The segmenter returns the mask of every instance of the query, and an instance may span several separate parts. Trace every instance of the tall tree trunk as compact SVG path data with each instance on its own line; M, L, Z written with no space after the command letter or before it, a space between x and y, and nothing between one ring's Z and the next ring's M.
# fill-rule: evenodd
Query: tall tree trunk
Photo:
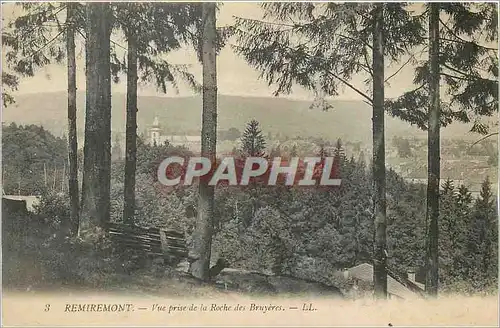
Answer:
M82 195L82 210L80 224L80 232L101 227L108 222L110 213L110 205L111 135L111 87L110 64L110 38L111 28L109 3L95 3L86 3L87 11L86 69L86 109L84 155Z
M203 68L203 101L202 130L201 134L202 140L201 156L209 158L211 163L215 163L216 146L217 110L217 86L216 63L216 4L207 2L203 4L203 16L202 14L203 30L202 62ZM195 259L191 264L190 269L192 275L200 279L209 280L209 267L210 263L214 216L214 187L208 185L208 179L200 179L199 186L198 213L197 222L193 237L193 244L191 257Z
M123 222L130 224L134 223L135 205L136 162L137 144L136 146L137 133L137 54L136 33L131 27L128 32L127 77L127 106L126 129L126 156L125 165L124 188L124 201Z
M77 120L76 113L77 109L76 100L76 67L75 44L75 30L74 26L75 18L75 3L69 2L67 5L67 63L68 85L68 153L69 161L68 184L70 203L70 222L68 228L72 236L78 232L79 219L78 170L78 164L77 153L78 149L77 140Z
M430 3L429 33L429 48L430 70L429 84L430 100L428 128L428 173L427 196L427 220L428 224L427 237L427 269L425 289L428 294L433 296L437 296L438 290L438 233L439 199L440 165L440 97L439 82L440 78L439 65L439 3Z
M102 190L101 205L100 209L101 213L100 222L101 226L106 225L110 221L111 203L111 66L110 59L111 45L112 19L110 4L108 1L103 9L103 13L100 28L102 33L100 33L100 49L102 58L99 62L99 72L100 84L103 90L102 102L103 132L101 138L103 144L104 155L102 158L101 183Z
M374 181L373 196L375 208L374 214L375 218L374 226L375 230L374 251L374 262L373 266L374 270L374 285L375 297L380 298L387 298L387 272L386 267L387 263L386 244L386 197L385 178L386 174L385 167L385 145L384 112L384 55L383 32L383 18L384 4L376 4L373 13L375 22L373 33L373 116L372 120L373 128L373 179Z

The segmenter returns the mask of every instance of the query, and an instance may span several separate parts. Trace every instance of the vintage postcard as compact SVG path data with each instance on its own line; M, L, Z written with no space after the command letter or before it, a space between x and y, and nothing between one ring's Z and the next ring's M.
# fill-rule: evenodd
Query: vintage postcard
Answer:
M2 221L2 326L498 326L498 2L176 2L172 1L128 2L6 2L2 2Z

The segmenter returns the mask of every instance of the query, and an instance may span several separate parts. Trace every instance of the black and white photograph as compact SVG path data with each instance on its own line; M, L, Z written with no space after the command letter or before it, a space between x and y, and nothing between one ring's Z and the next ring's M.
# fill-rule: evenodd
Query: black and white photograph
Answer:
M499 326L498 269L499 122L498 104L498 2L287 1L207 2L198 1L26 2L2 1L1 222L2 326L296 326Z

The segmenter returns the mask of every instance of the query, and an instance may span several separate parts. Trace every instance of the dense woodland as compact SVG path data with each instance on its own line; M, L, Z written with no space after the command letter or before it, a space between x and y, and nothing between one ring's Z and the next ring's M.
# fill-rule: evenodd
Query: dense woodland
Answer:
M68 252L84 242L91 245L93 256L108 248L103 228L111 221L140 225L168 226L185 232L194 258L189 271L196 278L210 281L209 268L214 258L225 258L232 266L279 274L311 277L328 282L332 271L364 262L373 263L375 296L387 297L387 265L401 272L418 265L427 267L426 292L437 296L438 288L469 293L497 288L498 236L496 204L488 179L483 184L480 197L474 200L465 186L453 186L449 181L440 187L440 128L456 121L471 124L471 131L487 137L497 133L480 119L498 112L497 6L492 3L426 3L417 10L405 3L262 3L263 20L237 18L233 27L217 27L218 3L29 3L19 5L23 12L2 32L8 67L2 74L5 106L16 100L7 87L15 89L18 79L33 76L43 65L66 62L68 73L68 140L56 138L39 126L5 126L2 140L4 188L43 195L34 220L42 223L51 242L38 242L39 255L54 247L62 253L61 267L79 266ZM340 162L341 187L296 188L252 186L244 188L214 187L201 180L195 187L167 189L156 181L158 164L167 156L178 154L189 156L189 149L167 145L150 145L137 135L137 80L156 84L161 92L183 80L197 92L202 91L202 156L215 160L217 140L217 71L216 56L227 43L261 75L278 94L288 93L297 84L317 94L311 109L330 110L327 98L339 94L344 86L352 89L373 108L373 161L346 157L342 139L337 141L331 155L320 145L320 156L333 156ZM386 169L384 117L387 113L428 132L428 188L406 183L397 173ZM119 80L120 74L126 74L127 91L125 159L113 161L111 142L111 84ZM78 151L76 124L75 42L84 44L86 63L86 102L83 152ZM391 77L383 70L389 65L415 65L415 88L395 99L386 99L383 91ZM246 126L240 149L234 149L235 156L293 156L274 149L265 154L266 139L256 120ZM185 46L196 50L203 73L201 84L182 66L169 64L167 53ZM112 36L123 34L127 49L125 58L118 57ZM366 86L353 86L349 80L357 74L366 75ZM58 172L67 170L68 187L64 188Z
M312 278L332 284L331 271L371 261L373 228L370 197L372 185L369 164L362 159L346 158L343 143L339 140L332 155L320 150L319 156L337 155L342 164L341 176L343 183L341 188L292 188L283 186L271 188L262 186L248 187L228 187L217 189L215 201L216 218L213 250L214 256L224 258L234 267L270 273ZM492 193L490 182L484 181L480 198L473 199L465 186L453 186L449 181L443 185L440 215L440 284L444 291L472 291L496 288L498 232L496 198ZM59 230L61 222L68 219L70 211L66 182L62 175L64 168L62 164L56 165L55 178L53 164L59 156L63 164L67 151L64 140L55 138L41 127L12 125L4 128L3 157L4 187L8 194L17 194L17 175L22 174L20 194L42 194L42 204L35 210L55 231ZM187 149L166 144L153 146L139 139L137 156L136 224L143 226L165 226L192 233L195 223L197 202L195 186L168 188L157 182L157 165L167 156L188 156L193 154ZM423 266L425 258L425 186L408 183L390 169L387 173L388 185L388 234L389 266L403 274L412 268ZM111 189L111 222L123 222L123 179L124 159L112 162ZM258 152L265 155L266 140L260 130L257 122L251 122L245 130L241 149L235 149L236 156ZM272 150L271 155L286 157L294 153L281 153L278 147ZM44 178L43 163L47 163L47 185ZM18 147L23 141L27 143L21 151ZM31 161L22 156L33 155Z

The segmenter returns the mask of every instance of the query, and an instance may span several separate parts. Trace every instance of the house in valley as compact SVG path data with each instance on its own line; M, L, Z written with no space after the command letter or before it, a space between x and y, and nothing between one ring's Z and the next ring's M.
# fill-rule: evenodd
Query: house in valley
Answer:
M413 299L415 298L424 297L424 288L423 281L416 281L417 276L415 271L413 270L409 272L407 277L404 277L395 273L389 269L387 277L387 290L389 298L404 299ZM360 286L373 286L373 266L368 263L363 263L348 269L344 270L344 278L351 279L354 281L352 293L358 295L361 293Z

